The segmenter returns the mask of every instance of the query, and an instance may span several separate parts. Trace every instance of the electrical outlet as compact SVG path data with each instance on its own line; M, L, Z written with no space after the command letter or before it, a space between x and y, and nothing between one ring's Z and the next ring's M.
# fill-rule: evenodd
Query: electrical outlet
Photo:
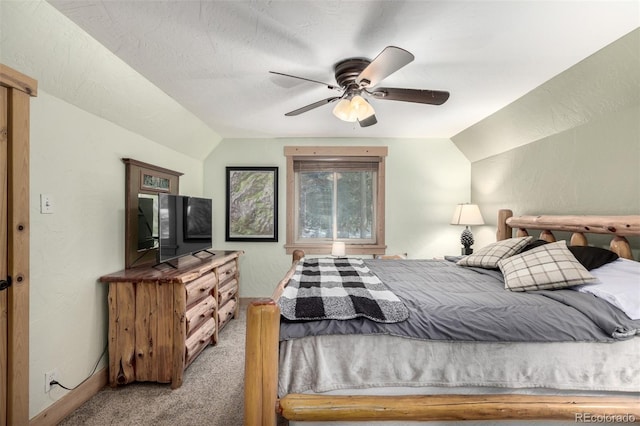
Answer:
M59 373L57 369L52 370L52 371L45 373L45 393L48 393L50 390L52 385L51 384L52 381L58 381L59 379Z

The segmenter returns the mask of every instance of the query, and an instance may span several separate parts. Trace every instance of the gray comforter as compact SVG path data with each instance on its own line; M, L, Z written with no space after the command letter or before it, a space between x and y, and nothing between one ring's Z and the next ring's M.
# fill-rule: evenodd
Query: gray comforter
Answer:
M630 320L623 312L597 297L571 290L563 290L528 292L512 292L505 290L501 273L497 271L462 267L448 261L426 260L365 260L367 265L406 305L410 313L409 318L399 323L385 324L359 318L345 321L337 320L307 321L281 321L280 340L288 340L311 335L352 334L386 334L417 339L440 340L473 341L533 342L587 341L606 342L629 338L640 333L640 321Z

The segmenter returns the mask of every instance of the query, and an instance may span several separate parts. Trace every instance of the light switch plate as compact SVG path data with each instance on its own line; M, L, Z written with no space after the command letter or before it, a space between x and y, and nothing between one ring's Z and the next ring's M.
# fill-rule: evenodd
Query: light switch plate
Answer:
M52 214L54 211L54 203L52 195L46 194L41 194L40 197L40 205L41 213L44 214Z

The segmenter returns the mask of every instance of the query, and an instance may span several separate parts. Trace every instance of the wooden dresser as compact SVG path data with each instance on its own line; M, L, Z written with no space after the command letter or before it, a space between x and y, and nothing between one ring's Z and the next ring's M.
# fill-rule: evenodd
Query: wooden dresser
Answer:
M101 277L100 282L109 283L108 301L109 309L109 379L111 386L121 385L135 381L152 381L171 384L174 389L181 386L185 368L195 359L206 346L217 343L219 330L232 318L237 317L239 308L239 269L238 260L243 251L212 251L213 255L202 253L195 256L186 256L173 261L175 268L165 264L127 269Z

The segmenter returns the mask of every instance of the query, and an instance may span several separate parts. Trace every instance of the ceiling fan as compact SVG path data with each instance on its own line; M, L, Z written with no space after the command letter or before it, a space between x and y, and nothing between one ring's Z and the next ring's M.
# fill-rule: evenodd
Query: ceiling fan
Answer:
M307 81L324 85L328 88L342 92L340 95L321 100L289 112L284 116L295 116L324 105L338 101L333 111L335 116L345 121L353 122L358 121L361 127L367 127L377 123L374 109L371 105L363 96L381 100L391 100L436 105L440 105L447 101L450 94L446 91L381 87L376 87L382 80L414 60L414 55L403 49L393 46L387 46L375 59L371 60L363 58L349 58L335 64L334 69L337 85L330 84L315 80L274 71L268 71L275 74Z

